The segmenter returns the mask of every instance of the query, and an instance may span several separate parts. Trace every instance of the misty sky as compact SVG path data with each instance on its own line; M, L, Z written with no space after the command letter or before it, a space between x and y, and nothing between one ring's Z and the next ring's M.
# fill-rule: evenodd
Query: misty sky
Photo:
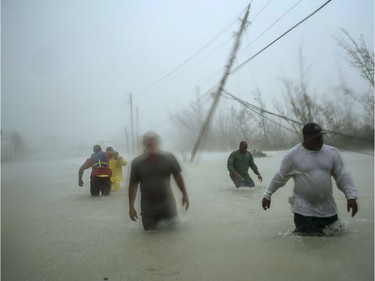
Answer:
M134 116L138 107L140 133L152 129L158 131L169 130L173 114L180 112L196 99L197 88L202 95L218 85L234 41L234 33L239 30L241 18L249 1L209 0L110 0L106 1L88 0L3 0L1 10L2 53L1 60L1 121L3 131L17 130L26 140L55 139L92 144L114 138L122 138L126 127L130 131L130 113L129 92L133 95ZM306 64L311 66L308 75L310 86L319 95L327 95L344 80L347 86L359 91L367 90L367 83L344 61L344 54L332 37L341 37L340 28L346 28L356 40L362 34L369 48L373 51L374 35L374 6L372 0L333 0L324 8L304 23L229 77L226 88L231 93L251 103L257 103L251 93L256 87L261 90L268 108L272 110L272 101L282 97L282 83L280 78L298 79L299 51L301 47ZM307 0L253 0L249 18L250 23L244 34L234 67L238 66L327 1Z

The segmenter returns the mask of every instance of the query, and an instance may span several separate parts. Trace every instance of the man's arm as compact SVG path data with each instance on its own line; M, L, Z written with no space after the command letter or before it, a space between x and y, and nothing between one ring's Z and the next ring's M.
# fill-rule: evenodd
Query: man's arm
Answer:
M129 184L129 218L130 216L131 220L136 221L137 217L138 219L137 213L134 206L136 197L138 184L136 183L131 183L133 184Z
M353 181L349 172L345 169L343 161L339 153L337 151L334 160L334 162L331 173L335 180L337 186L345 195L347 200L350 199L357 199L358 196Z
M128 193L129 199L129 215L130 219L134 221L138 218L137 213L135 209L135 200L136 198L138 185L140 181L140 177L138 174L138 162L134 159L131 164L130 176L129 181L129 195Z
M128 164L127 160L116 152L115 156L114 154L114 159L118 161L118 163L122 166L126 166Z
M292 168L292 164L289 160L287 156L284 156L279 170L274 176L271 181L271 182L264 192L264 196L262 200L262 206L264 210L266 210L270 208L271 202L271 197L273 193L277 191L280 187L284 186L289 179L290 179L291 175L288 175L288 173Z
M253 157L249 151L249 165L250 167L257 176L259 181L262 182L262 177L258 169L258 168L255 163Z
M185 185L182 175L180 173L176 175L174 174L173 173L174 180L175 178L176 183L182 194L182 205L185 207L186 211L189 207L189 200Z
M336 154L334 159L334 163L332 171L332 176L334 177L337 187L344 193L347 200L347 210L348 212L352 211L351 215L353 218L358 211L357 199L358 197L357 192L350 174L345 168L343 161L339 153L336 150Z
M123 157L121 156L120 155L118 160L121 166L126 166L128 163L126 159Z
M78 185L82 187L84 184L83 180L82 179L83 174L84 170L85 170L91 167L91 165L86 161L79 169L78 177L79 177L78 181Z

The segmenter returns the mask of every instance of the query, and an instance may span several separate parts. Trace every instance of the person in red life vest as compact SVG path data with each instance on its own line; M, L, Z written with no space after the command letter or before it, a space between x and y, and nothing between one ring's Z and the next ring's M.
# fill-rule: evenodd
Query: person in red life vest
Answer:
M83 187L84 183L82 179L83 173L86 169L93 168L90 177L90 188L91 196L99 196L101 192L102 196L107 196L110 194L111 186L110 176L112 175L111 169L109 167L109 160L111 156L110 153L103 152L100 145L95 145L93 148L94 153L85 161L79 169L79 178L78 185Z

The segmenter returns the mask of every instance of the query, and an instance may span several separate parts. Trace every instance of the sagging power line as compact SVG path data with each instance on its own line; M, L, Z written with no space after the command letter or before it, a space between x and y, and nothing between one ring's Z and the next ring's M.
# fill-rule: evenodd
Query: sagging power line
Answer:
M289 29L266 46L259 51L248 59L232 70L230 74L232 74L237 71L252 60L279 40L308 19L314 15L328 4L332 0L329 0L326 2L321 6L317 9L302 20Z
M225 90L223 92L233 100L237 101L241 104L246 108L258 115L262 118L264 118L290 131L295 132L290 129L283 126L282 126L271 119L266 117L265 115L271 115L283 120L289 123L293 123L303 128L304 124L298 121L292 119L286 116L269 111L256 106L237 97ZM365 141L373 141L370 139L361 137L342 133L322 128L324 132L349 138Z
M259 35L246 46L242 51L247 49L248 48L261 37L268 31L283 18L300 4L303 0L300 0L290 8L283 14L274 22ZM263 10L266 6L260 11L262 12ZM266 4L268 5L270 1ZM257 16L253 19L255 20L255 19ZM258 16L260 14L259 12Z
M158 85L174 75L179 75L179 74L184 71L181 71L177 73L178 70L182 69L182 67L186 65L200 54L216 41L216 40L222 36L225 31L229 29L238 19L237 15L235 18L207 43L192 55L179 64L174 68L170 71L152 83L147 86L145 89L154 87ZM229 40L226 40L224 43L226 44ZM213 52L217 49L219 48L216 48ZM219 47L222 47L223 43L222 45ZM206 57L209 56L208 54ZM241 13L243 12L242 10Z

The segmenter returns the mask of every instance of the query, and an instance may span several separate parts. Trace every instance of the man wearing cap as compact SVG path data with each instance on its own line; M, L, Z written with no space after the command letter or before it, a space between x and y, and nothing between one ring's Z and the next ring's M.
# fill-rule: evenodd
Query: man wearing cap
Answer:
M303 140L302 144L298 144L289 150L284 157L279 170L274 176L271 182L265 192L262 202L262 206L264 210L269 209L271 204L271 196L291 178L294 178L294 183L293 196L289 199L294 217L295 229L294 233L302 235L316 235L321 236L325 234L324 229L338 220L336 204L332 194L332 186L331 175L335 180L337 187L344 193L347 200L347 211L351 211L352 218L357 213L358 209L357 202L357 193L350 175L344 166L343 161L338 151L333 147L323 144L323 135L324 133L319 125L315 123L308 123L303 128Z

